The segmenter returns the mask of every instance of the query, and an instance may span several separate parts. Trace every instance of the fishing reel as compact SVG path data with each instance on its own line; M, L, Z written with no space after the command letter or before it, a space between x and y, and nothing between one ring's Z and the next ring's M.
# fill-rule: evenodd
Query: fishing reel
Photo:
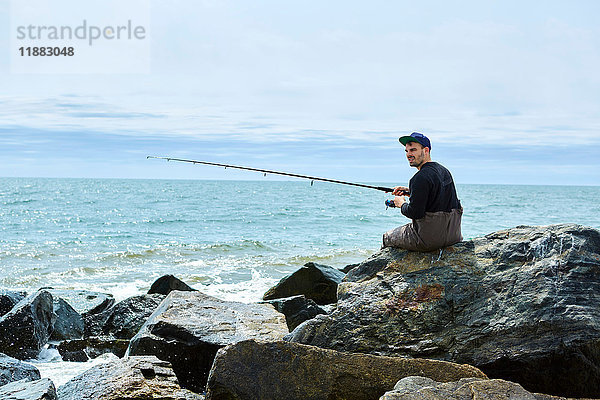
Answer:
M389 207L393 208L397 208L393 199L388 199L386 200L385 201L386 209ZM408 196L411 194L407 191L402 191L401 193L400 191L400 196Z

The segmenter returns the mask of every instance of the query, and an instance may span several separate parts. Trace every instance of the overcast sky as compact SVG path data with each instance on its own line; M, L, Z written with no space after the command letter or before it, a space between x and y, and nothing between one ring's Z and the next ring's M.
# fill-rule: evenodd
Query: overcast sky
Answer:
M141 2L126 18L147 21L149 59L138 72L125 74L55 73L19 73L10 69L15 52L9 2L0 2L0 51L0 176L232 179L259 179L255 174L144 159L147 154L164 155L277 169L348 180L406 183L415 172L407 163L397 137L417 130L431 137L433 158L450 168L458 183L475 183L600 185L600 1L551 1L301 1L181 0ZM93 24L95 12L90 5L86 19ZM105 59L106 67L118 65L119 59ZM81 7L95 2L77 2Z

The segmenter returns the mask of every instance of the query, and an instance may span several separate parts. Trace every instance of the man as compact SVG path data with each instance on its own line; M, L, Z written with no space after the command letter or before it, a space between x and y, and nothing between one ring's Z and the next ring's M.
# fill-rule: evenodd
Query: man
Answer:
M408 188L400 186L394 188L394 203L406 217L412 219L411 223L394 229L385 233L383 237L383 247L396 247L416 251L431 251L454 244L462 240L461 229L462 208L457 196L453 179L449 171L441 165L431 160L430 154L431 148L431 141L424 135L414 131L411 135L400 137L399 141L405 146L406 155L411 167L417 168L418 172L411 178ZM403 195L410 192L410 197L408 203Z

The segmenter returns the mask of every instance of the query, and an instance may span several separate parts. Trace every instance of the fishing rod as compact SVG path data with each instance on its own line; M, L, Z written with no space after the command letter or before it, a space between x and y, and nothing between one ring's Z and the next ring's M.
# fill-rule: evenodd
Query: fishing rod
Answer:
M167 157L153 156L147 156L147 159L161 159L169 161L187 162L188 163L215 166L229 168L260 172L264 174L273 174L293 177L307 179L311 180L311 186L314 181L321 181L340 184L373 189L389 193L394 192L393 188L369 185L344 181L298 174L278 171L241 166L228 164L194 160ZM394 201L386 200L386 206L390 207L394 207L393 202ZM409 194L404 191L405 196Z

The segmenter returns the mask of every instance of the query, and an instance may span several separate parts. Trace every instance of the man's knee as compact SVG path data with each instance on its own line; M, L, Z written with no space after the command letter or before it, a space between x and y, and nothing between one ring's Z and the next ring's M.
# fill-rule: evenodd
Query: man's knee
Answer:
M412 242L415 242L415 238L411 237L411 232L415 232L414 231L411 224L407 224L384 233L383 236L383 247L393 247L406 249L410 250L414 247Z

